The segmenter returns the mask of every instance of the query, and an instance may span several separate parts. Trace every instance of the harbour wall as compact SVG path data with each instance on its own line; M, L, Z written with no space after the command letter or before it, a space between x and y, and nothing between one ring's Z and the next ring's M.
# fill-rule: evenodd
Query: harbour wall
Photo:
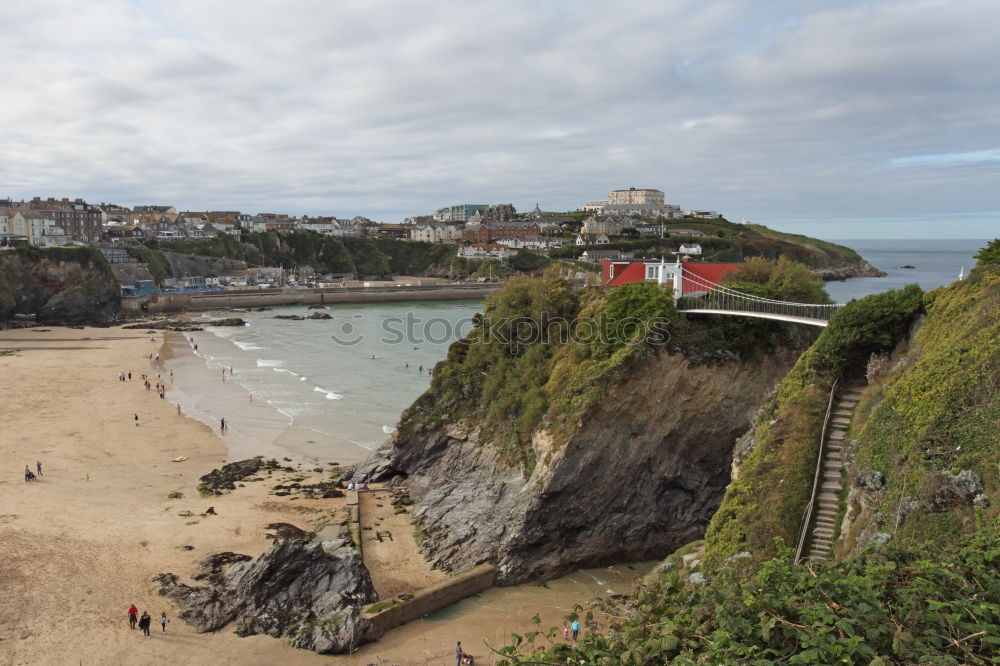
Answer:
M121 311L126 314L139 314L186 310L207 310L298 305L392 302L481 299L500 288L499 282L482 284L356 287L339 287L300 289L285 288L207 292L159 293L135 296L121 296Z

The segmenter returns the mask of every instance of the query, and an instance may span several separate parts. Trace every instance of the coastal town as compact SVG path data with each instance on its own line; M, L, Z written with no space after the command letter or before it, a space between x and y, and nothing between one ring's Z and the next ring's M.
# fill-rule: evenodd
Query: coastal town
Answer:
M722 220L719 212L681 209L678 205L665 204L662 190L632 188L609 191L606 200L588 202L571 213L544 213L538 205L529 213L519 213L512 204L460 204L437 209L433 214L412 216L399 223L377 222L362 216L348 218L270 213L249 214L238 211L180 211L173 205L138 205L130 208L106 203L94 204L80 199L35 197L29 200L0 199L0 250L27 244L39 247L69 247L90 244L97 246L113 266L142 262L130 248L163 243L181 252L195 244L228 237L238 240L245 234L278 233L308 233L340 239L387 238L407 242L454 246L455 258L506 261L521 251L544 256L556 255L594 264L630 256L610 247L618 242L644 238L681 238L691 242L679 248L682 253L693 256L702 254L696 239L711 235L703 230L684 227L683 221ZM250 274L191 276L154 286L158 288L190 290L297 284L295 276L285 276L277 267L259 266ZM343 281L364 275L326 275L327 280ZM147 283L129 286L132 292L153 288Z

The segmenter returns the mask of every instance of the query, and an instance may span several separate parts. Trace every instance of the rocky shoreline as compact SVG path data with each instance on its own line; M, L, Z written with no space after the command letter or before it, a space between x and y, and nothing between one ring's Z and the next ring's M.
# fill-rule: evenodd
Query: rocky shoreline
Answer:
M815 272L825 281L843 281L851 278L866 277L885 277L887 273L876 268L866 261L862 261L842 266L817 269Z

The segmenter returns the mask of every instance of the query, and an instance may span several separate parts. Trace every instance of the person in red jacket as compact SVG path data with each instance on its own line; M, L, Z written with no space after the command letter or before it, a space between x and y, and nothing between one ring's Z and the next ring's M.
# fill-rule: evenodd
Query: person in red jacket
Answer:
M128 610L128 614L130 629L135 629L137 623L137 619L138 609L133 603Z

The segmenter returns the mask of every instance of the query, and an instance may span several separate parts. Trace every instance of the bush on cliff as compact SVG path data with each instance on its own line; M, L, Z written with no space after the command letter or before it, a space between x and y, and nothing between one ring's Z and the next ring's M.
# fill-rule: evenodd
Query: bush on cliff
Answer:
M760 257L754 257L749 259L725 277L724 283L727 287L766 298L804 303L829 303L830 300L823 287L823 280L802 264L782 256L775 261L769 261Z
M562 642L558 629L513 636L513 643L500 650L510 658L500 664L592 664L604 666L641 666L647 664L836 664L993 664L1000 653L1000 538L993 523L968 542L934 544L913 551L886 547L840 562L792 565L787 551L764 563L756 573L747 577L736 567L723 568L709 577L682 579L668 572L638 589L623 606L581 618L590 621L579 643Z
M580 419L630 367L655 349L682 352L699 362L762 354L779 342L789 343L788 328L774 322L742 320L730 317L686 317L676 312L670 290L650 282L628 284L608 291L593 287L576 290L553 273L543 279L520 277L509 280L501 290L487 299L483 313L474 317L474 328L466 338L451 345L447 359L435 368L431 388L405 412L400 424L400 433L439 426L465 417L479 426L480 442L497 447L508 461L531 469L535 463L531 439L532 433L543 425L560 441L570 436L580 425Z
M977 266L983 267L990 266L1000 266L1000 239L995 239L979 252L975 257L977 260Z

